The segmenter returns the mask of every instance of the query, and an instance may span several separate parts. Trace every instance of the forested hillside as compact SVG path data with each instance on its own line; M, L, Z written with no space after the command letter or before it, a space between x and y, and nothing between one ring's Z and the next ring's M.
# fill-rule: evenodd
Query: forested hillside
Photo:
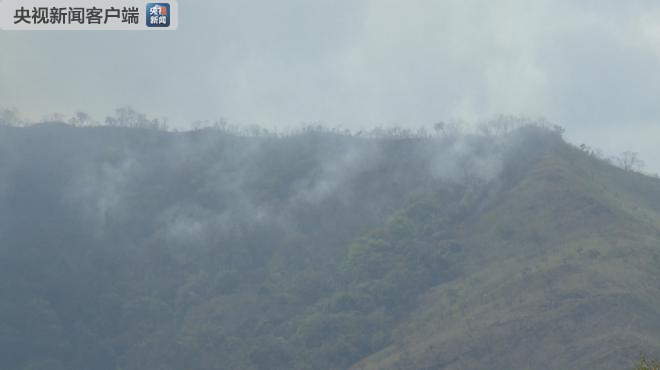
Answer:
M396 131L367 136L312 128L292 135L240 134L219 128L172 133L154 128L80 127L52 123L20 128L0 125L0 368L5 369L401 369L630 369L642 352L652 355L660 350L660 180L612 165L564 141L558 129L531 125L509 130L484 130L477 134L446 132L440 127L434 136Z

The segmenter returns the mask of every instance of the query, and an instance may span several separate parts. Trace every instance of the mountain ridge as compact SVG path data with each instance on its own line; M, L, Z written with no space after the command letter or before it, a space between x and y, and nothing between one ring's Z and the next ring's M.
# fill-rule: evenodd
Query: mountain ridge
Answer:
M499 135L480 134L415 137L404 135L364 138L312 130L292 136L242 136L216 129L177 133L116 127L80 128L52 124L24 128L0 127L0 311L0 356L7 367L19 369L341 369L581 368L626 369L643 353L656 354L660 344L660 293L652 277L660 275L660 180L619 169L571 145L556 130L528 125Z
M469 231L468 234L487 236L474 242L486 250L488 244L504 243L478 259L479 268L465 278L473 281L469 287L454 286L452 281L427 294L411 322L418 322L403 341L412 343L404 350L390 348L352 367L358 369L418 368L458 369L462 368L517 369L531 368L552 369L594 367L601 369L626 369L641 351L657 353L658 341L656 332L660 318L657 296L660 291L638 269L658 273L660 224L655 213L644 204L628 204L626 200L636 195L625 192L619 183L602 182L602 176L614 172L625 175L628 179L653 183L652 200L660 194L660 181L606 166L600 161L577 152L575 148L563 144L560 151L549 150L532 168L525 178L497 199L501 202L485 212L484 219L475 226L488 231ZM486 293L486 298L474 294L463 297L458 310L448 303L453 291L474 291ZM654 261L654 266L638 261L620 265L640 256ZM433 312L454 312L445 320L433 316ZM625 317L634 311L631 307L639 307L637 321ZM552 321L539 319L547 315ZM432 326L437 332L429 332Z

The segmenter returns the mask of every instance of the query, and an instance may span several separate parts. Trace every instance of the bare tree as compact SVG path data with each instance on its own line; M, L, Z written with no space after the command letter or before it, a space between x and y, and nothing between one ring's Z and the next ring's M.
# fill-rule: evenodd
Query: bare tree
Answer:
M616 159L617 164L623 169L627 171L634 171L636 172L642 170L645 164L644 161L639 158L639 154L635 152L629 151L625 151L618 157Z
M0 124L12 126L22 126L25 122L20 117L18 110L15 108L6 108L4 109L0 109Z
M69 123L72 125L77 126L90 126L94 124L94 121L92 117L87 113L82 111L78 111L76 112L75 112L73 117L69 119Z

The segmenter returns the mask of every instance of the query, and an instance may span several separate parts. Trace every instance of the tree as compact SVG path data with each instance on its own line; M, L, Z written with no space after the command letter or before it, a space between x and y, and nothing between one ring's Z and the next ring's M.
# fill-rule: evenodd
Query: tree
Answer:
M94 121L92 117L87 113L82 111L78 111L76 112L75 112L73 117L69 119L69 123L72 125L77 126L88 126L93 125Z
M621 168L627 171L635 171L635 172L639 171L643 168L645 163L640 159L638 153L630 151L626 151L621 153L620 157L616 158L616 162L618 163Z
M437 134L445 134L446 123L442 121L438 121L440 122L435 123L433 127Z
M18 110L14 107L12 108L7 108L0 110L0 124L8 125L13 126L22 126L25 122L20 117Z

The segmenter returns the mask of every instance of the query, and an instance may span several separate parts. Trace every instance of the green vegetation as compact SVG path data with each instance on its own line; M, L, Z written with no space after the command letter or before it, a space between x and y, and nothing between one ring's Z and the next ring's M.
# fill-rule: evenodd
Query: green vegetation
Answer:
M396 369L629 368L640 351L651 353L660 346L660 296L654 277L660 276L660 182L627 169L620 169L564 142L558 129L528 126L513 130L500 123L480 134L449 134L444 126L434 135L413 135L400 129L365 137L313 129L285 137L269 134L242 135L220 128L177 133L163 131L152 121L149 127L74 127L58 124L0 128L0 369ZM128 112L113 123L143 119Z
M642 357L642 358L639 363L633 370L660 370L660 363L659 361Z

